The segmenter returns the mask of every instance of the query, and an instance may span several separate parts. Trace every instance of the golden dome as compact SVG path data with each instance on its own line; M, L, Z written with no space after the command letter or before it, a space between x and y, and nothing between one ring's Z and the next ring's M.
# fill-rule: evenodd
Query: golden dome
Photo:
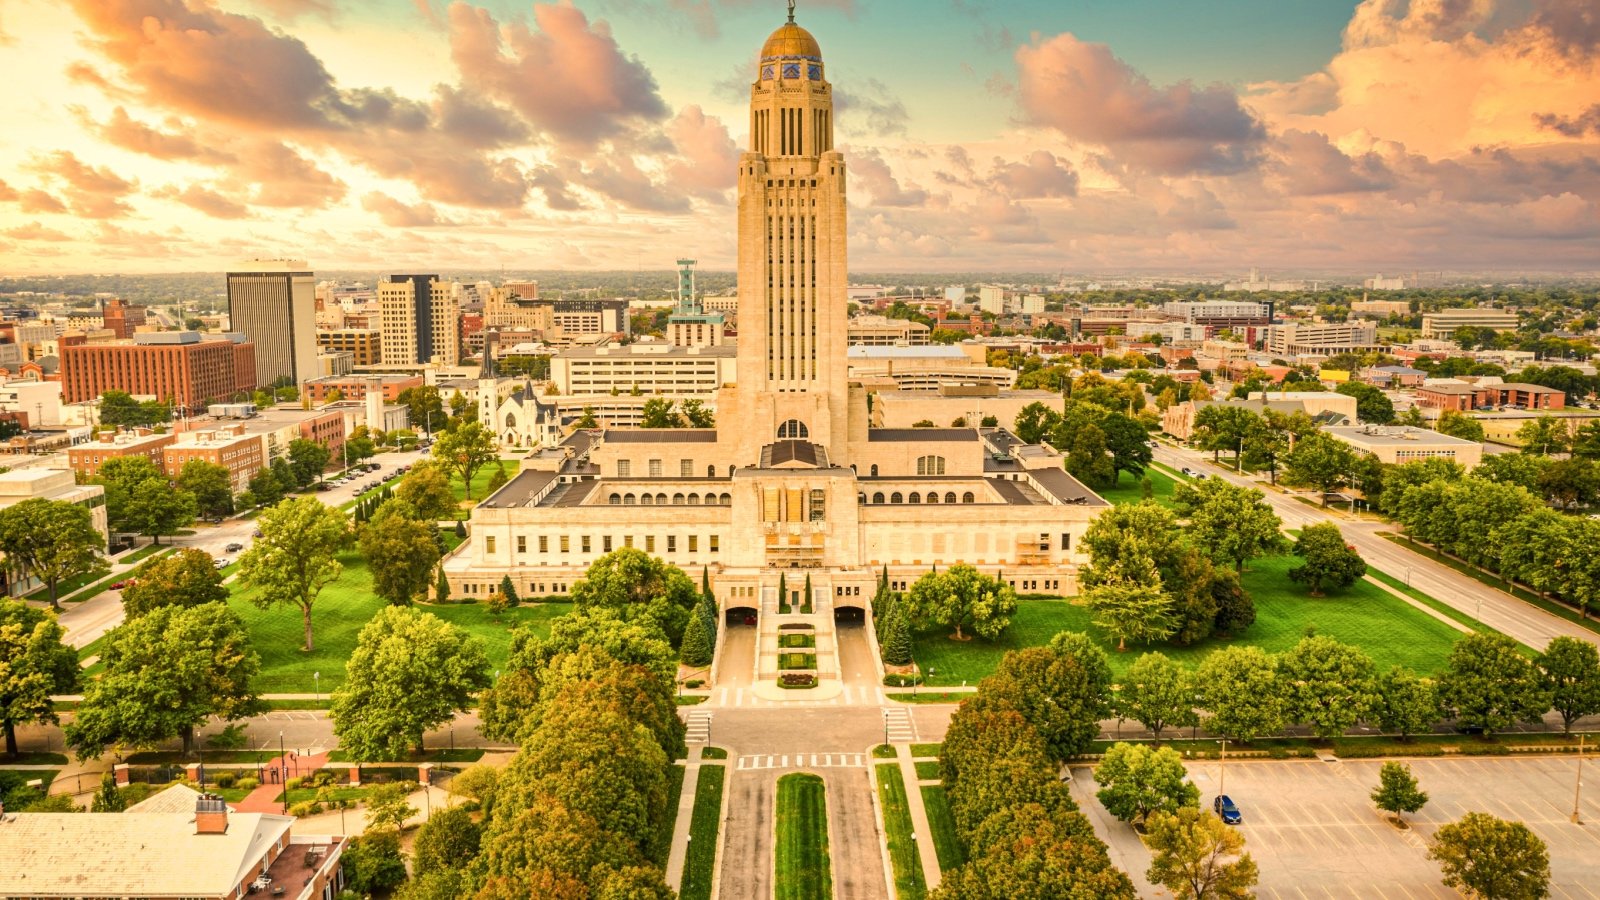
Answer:
M791 21L783 25L773 32L764 45L761 52L761 59L795 57L805 57L820 59L821 54L820 47L814 37L805 29Z

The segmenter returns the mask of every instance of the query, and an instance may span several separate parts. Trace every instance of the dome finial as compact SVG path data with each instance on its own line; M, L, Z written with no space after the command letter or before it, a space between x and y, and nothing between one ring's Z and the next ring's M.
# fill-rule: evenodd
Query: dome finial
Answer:
M788 23L794 23L795 19L795 0L788 0Z

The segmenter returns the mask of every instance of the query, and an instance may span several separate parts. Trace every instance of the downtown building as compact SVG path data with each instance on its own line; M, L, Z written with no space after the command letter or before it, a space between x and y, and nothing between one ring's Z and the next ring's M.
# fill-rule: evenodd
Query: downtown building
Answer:
M437 363L456 365L460 358L460 310L453 283L441 281L436 274L390 275L378 285L377 293L380 316L381 362L385 365L411 365Z
M254 385L267 388L282 379L295 386L319 375L315 329L316 309L314 277L306 263L299 260L251 260L226 274L230 329L245 335L256 347Z
M242 334L204 335L194 332L159 332L137 334L127 343L62 345L60 367L63 401L69 404L95 400L108 390L123 391L133 396L171 402L176 410L188 413L202 412L209 404L230 400L234 395L256 389L259 369L255 345Z

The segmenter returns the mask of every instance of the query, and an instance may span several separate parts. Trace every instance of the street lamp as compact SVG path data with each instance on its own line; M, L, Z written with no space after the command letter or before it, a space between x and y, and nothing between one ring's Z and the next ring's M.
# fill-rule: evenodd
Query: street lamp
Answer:
M314 693L318 701L320 701L320 671L314 671Z
M1226 755L1226 747L1228 739L1224 738L1220 740L1221 748L1221 761L1219 767L1219 787L1218 792L1219 796L1224 795L1225 791Z
M1574 804L1570 820L1575 824L1582 824L1580 807L1581 795L1584 744L1586 735L1580 734L1580 743L1578 753L1578 762L1575 783Z

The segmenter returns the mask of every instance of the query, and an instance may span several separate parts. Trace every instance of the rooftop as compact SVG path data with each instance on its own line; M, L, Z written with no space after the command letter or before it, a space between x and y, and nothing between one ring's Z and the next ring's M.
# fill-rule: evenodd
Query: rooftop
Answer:
M732 342L716 346L687 347L658 341L646 343L620 344L607 344L596 346L576 346L561 350L556 356L562 359L584 359L607 358L627 359L636 357L653 358L657 357L696 358L706 357L731 359L737 356L737 344Z
M978 431L973 428L876 428L868 430L868 442L951 442L974 441L978 439Z
M717 433L715 429L641 429L605 429L603 439L608 442L629 443L717 443Z
M900 359L944 359L965 360L970 359L962 349L953 345L928 344L913 346L875 345L850 345L847 349L847 360Z
M1477 442L1457 438L1427 429L1407 426L1392 426L1363 425L1359 426L1338 426L1323 428L1331 436L1352 442L1373 446L1393 446L1420 443L1454 446L1475 446Z

